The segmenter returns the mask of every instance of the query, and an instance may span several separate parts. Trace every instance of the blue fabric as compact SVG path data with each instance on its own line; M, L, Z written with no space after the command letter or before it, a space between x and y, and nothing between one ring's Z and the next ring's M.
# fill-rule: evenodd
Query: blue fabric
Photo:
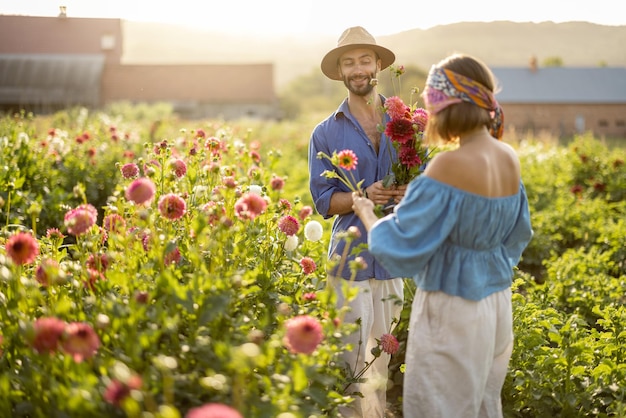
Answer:
M316 158L319 151L332 157L333 151L352 150L358 158L356 169L351 171L357 182L363 179L362 189L383 178L391 171L391 160L396 158L396 153L388 137L382 133L378 154L358 122L349 111L347 99L341 103L336 111L315 127L310 138L308 155L309 167L309 186L315 209L326 219L333 217L328 212L332 194L336 192L350 192L349 188L336 179L329 179L321 175L326 170L335 170L329 160ZM371 255L367 250L367 231L358 217L352 212L336 216L333 222L328 252L329 259L335 254L343 255L345 243L340 234L352 226L357 226L362 236L352 241L346 259L345 267L338 271L339 265L328 273L337 277L352 278L348 262L358 256L362 256L368 268L358 271L354 279L358 281L374 278L379 279L387 279L394 278ZM351 254L352 250L363 243L360 254ZM382 123L386 124L390 120L386 112ZM384 103L385 98L380 96Z
M493 293L511 286L514 266L518 263L533 233L531 226L527 197L524 185L521 181L518 193L511 196L490 198L470 193L422 175L410 183L403 199L396 207L393 213L377 221L369 233L369 250L393 276L412 277L419 288L428 291L441 291L447 294L473 300L480 300Z

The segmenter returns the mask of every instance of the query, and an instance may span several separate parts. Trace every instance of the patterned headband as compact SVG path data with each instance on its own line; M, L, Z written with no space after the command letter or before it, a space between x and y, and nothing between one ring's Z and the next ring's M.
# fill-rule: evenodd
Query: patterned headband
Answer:
M426 108L430 113L435 114L449 106L463 101L474 104L491 112L492 116L492 125L490 129L490 133L499 140L503 134L503 122L504 118L502 109L491 91L483 85L465 76L443 68L432 67L426 82L426 88L423 95Z

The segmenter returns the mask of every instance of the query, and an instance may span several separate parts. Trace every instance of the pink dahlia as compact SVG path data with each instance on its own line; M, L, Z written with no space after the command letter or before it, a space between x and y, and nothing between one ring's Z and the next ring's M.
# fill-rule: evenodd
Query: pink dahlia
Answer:
M65 237L65 235L57 228L48 228L46 232L46 237L49 239L62 241Z
M165 255L164 259L164 263L165 265L176 264L181 260L181 254L177 246L176 248L175 248Z
M67 212L64 218L64 224L70 234L77 236L85 233L96 223L98 214L96 208L90 204L83 204Z
M406 106L402 99L397 96L391 96L385 100L385 104L384 105L386 109L388 115L393 119L400 119L405 118L409 110L408 106Z
M100 342L99 338L92 327L89 324L77 322L72 322L74 323L67 324L65 330L65 337L63 343L63 350L73 356L74 361L79 363L86 359L93 357L100 346Z
M91 253L86 262L86 268L94 270L101 272L105 272L108 267L110 262L110 257L103 253L101 254L95 254Z
M137 164L133 163L125 163L120 169L122 175L125 179L129 179L137 177L139 173L139 168Z
M60 266L58 261L54 259L50 258L44 258L41 262L37 268L36 267L35 276L36 280L43 286L47 286L56 282L57 282L60 276Z
M427 124L428 118L428 113L425 109L421 108L417 108L413 113L412 117L413 121L417 126L417 128L419 132L423 132L424 131Z
M209 403L201 406L190 409L185 416L185 418L244 418L236 409L224 404L214 403Z
M315 262L312 258L308 257L303 257L300 262L300 264L302 268L304 273L308 275L309 274L313 273L316 269L316 264Z
M58 349L65 330L66 324L65 322L57 318L51 317L43 317L36 320L33 325L33 337L30 345L39 353L53 353Z
M208 219L208 223L211 225L215 225L226 213L225 208L220 204L214 201L210 201L203 205L201 209L207 215Z
M300 315L287 320L285 324L286 329L286 333L284 337L283 342L292 353L312 354L323 339L322 327L318 320L308 315Z
M18 232L9 238L5 246L7 254L14 263L18 265L30 264L34 261L39 253L39 245L36 239L31 234L23 232Z
M154 183L149 178L143 177L133 181L127 188L125 192L125 195L127 199L139 205L144 204L149 204L154 197L156 191L156 187Z
M236 188L238 184L236 180L233 176L224 176L222 179L222 184L227 188L232 189Z
M133 374L123 382L116 379L111 381L105 390L103 397L106 402L116 406L120 406L121 402L129 396L132 390L139 389L142 385L142 379L138 376Z
M181 178L182 177L186 174L187 170L187 166L185 162L181 159L174 159L170 161L170 167L177 178Z
M391 355L395 354L399 348L399 343L395 336L391 334L383 334L380 340L380 344L384 352Z
M158 207L159 211L164 218L171 220L176 220L181 218L185 215L186 211L186 204L183 198L175 194L171 193L163 196L159 199Z
M267 202L262 197L255 193L245 193L235 204L235 211L236 215L239 219L246 220L252 220L264 212L267 206Z
M278 228L284 233L288 236L294 235L298 232L300 225L298 220L294 217L290 215L286 215L281 218L278 222Z
M313 211L312 207L308 205L304 206L300 210L298 214L298 217L303 221L307 218L312 215Z
M104 217L103 222L103 226L107 231L120 233L125 227L126 223L124 218L120 215L116 213L108 215Z
M283 178L276 176L275 176L271 179L270 183L270 187L273 189L271 190L282 190L284 186L285 182Z

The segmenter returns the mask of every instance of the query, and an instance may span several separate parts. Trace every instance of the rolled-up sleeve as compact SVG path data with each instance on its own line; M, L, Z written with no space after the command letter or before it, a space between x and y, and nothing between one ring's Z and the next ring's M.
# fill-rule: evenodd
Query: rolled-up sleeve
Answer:
M323 152L327 155L332 155L332 151L327 148L328 141L322 137L323 134L320 129L315 129L312 134L309 143L308 157L309 171L310 178L309 183L310 191L316 210L325 220L333 216L328 213L330 205L330 201L333 193L340 190L341 185L338 179L326 178L322 174L327 170L332 171L334 168L329 160L322 158L317 158L319 152Z

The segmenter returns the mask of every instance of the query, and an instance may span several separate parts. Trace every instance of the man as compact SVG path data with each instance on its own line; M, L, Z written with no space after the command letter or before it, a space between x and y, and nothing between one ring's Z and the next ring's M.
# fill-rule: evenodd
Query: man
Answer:
M337 46L325 55L321 63L322 72L331 79L343 82L348 91L348 96L334 113L315 127L310 138L309 153L310 190L316 210L326 219L334 217L328 255L331 261L327 281L336 290L338 307L348 305L350 309L344 318L346 322L359 324L359 330L345 337L345 344L352 344L352 350L345 351L345 359L351 377L364 368L366 363L373 362L366 372L364 383L351 385L347 393L361 392L363 397L356 395L349 409L341 413L346 417L379 418L385 416L387 378L390 355L384 352L375 361L371 351L383 334L389 334L400 316L403 302L403 282L401 278L394 278L365 250L351 255L352 249L367 242L367 231L352 209L352 190L338 179L325 177L323 172L337 170L328 159L318 158L320 151L330 156L343 150L352 150L357 158L356 167L349 172L354 175L356 182L363 181L361 186L365 196L377 204L385 205L391 200L398 202L402 197L407 186L384 188L381 180L390 173L392 159L396 158L395 151L388 137L378 129L390 120L383 109L385 98L376 91L377 75L395 61L394 52L377 44L373 36L361 27L350 27L340 36ZM350 261L358 256L362 258L361 269L351 272ZM357 297L346 297L348 288L357 288ZM344 239L350 234L349 243Z

